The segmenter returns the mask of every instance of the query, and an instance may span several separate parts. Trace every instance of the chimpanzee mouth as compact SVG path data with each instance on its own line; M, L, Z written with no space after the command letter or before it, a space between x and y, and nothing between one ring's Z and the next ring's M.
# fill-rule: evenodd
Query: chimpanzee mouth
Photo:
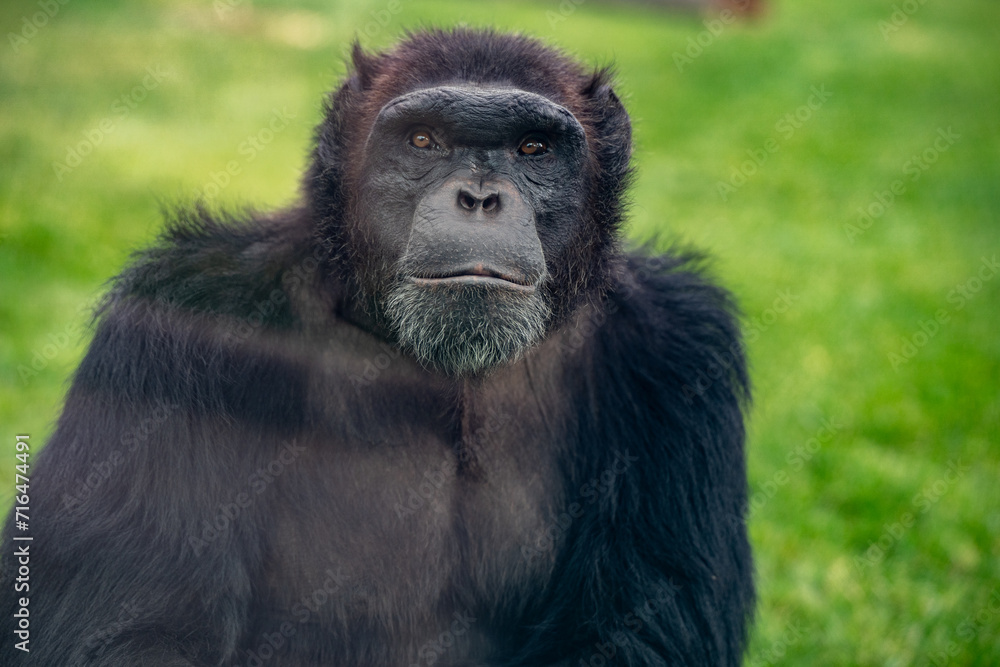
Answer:
M407 277L398 281L385 297L385 312L402 348L411 353L422 365L454 375L478 374L514 360L543 337L551 313L541 288L489 274L485 275L480 270L475 273L455 272Z
M482 286L494 285L524 292L534 292L536 286L525 277L487 265L480 263L475 265L465 266L452 270L445 270L437 272L430 272L412 276L411 280L415 284L428 287L441 286L475 285Z

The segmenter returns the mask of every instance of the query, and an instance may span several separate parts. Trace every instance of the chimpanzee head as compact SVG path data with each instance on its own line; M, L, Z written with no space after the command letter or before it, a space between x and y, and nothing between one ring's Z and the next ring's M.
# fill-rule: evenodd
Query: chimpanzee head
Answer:
M332 249L326 269L351 288L350 301L367 311L372 323L426 366L454 375L476 375L515 359L544 336L588 296L597 296L608 286L622 209L621 198L628 179L631 144L629 118L610 87L607 69L588 74L579 64L527 37L459 29L413 34L389 52L369 56L355 45L352 75L332 97L317 133L317 144L305 186L310 205L318 217L318 241Z

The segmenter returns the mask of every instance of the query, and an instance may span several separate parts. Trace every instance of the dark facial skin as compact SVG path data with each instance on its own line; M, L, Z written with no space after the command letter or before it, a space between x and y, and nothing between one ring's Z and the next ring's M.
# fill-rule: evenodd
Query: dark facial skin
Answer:
M555 255L567 234L553 221L566 220L582 199L586 140L583 128L568 110L537 94L515 89L445 86L418 90L393 99L381 109L365 142L362 186L356 210L361 212L361 224L389 267L373 291L395 337L425 365L455 375L480 373L514 359L544 335L549 317L546 257Z

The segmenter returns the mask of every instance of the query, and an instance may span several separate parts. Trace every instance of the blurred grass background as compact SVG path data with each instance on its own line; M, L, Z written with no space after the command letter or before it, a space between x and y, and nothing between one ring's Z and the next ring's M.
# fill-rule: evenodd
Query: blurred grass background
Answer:
M424 0L325 2L143 0L138 2L70 0L49 17L40 3L17 0L0 6L0 408L0 503L7 508L13 495L14 434L29 433L36 449L50 433L69 376L86 346L88 311L132 250L150 241L161 227L159 205L206 194L222 205L275 207L293 200L322 98L344 72L344 57L354 34L370 49L389 45L408 27L465 23L523 30L596 64L617 62L622 94L634 118L639 179L634 189L630 238L689 241L713 254L716 274L737 293L746 313L757 400L750 421L751 523L761 600L748 665L1000 665L1000 266L1000 5L986 0L777 1L760 21L706 26L702 18L587 0L581 3ZM275 113L288 120L280 130L265 133Z

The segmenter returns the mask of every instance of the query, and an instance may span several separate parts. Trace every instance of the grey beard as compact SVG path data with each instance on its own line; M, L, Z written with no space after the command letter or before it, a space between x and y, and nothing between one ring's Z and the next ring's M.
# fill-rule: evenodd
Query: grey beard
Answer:
M385 304L385 312L401 346L412 354L422 365L453 375L462 376L480 374L497 366L514 361L527 349L543 337L551 310L538 290L530 294L519 293L496 285L443 285L428 289L403 279L389 291Z

